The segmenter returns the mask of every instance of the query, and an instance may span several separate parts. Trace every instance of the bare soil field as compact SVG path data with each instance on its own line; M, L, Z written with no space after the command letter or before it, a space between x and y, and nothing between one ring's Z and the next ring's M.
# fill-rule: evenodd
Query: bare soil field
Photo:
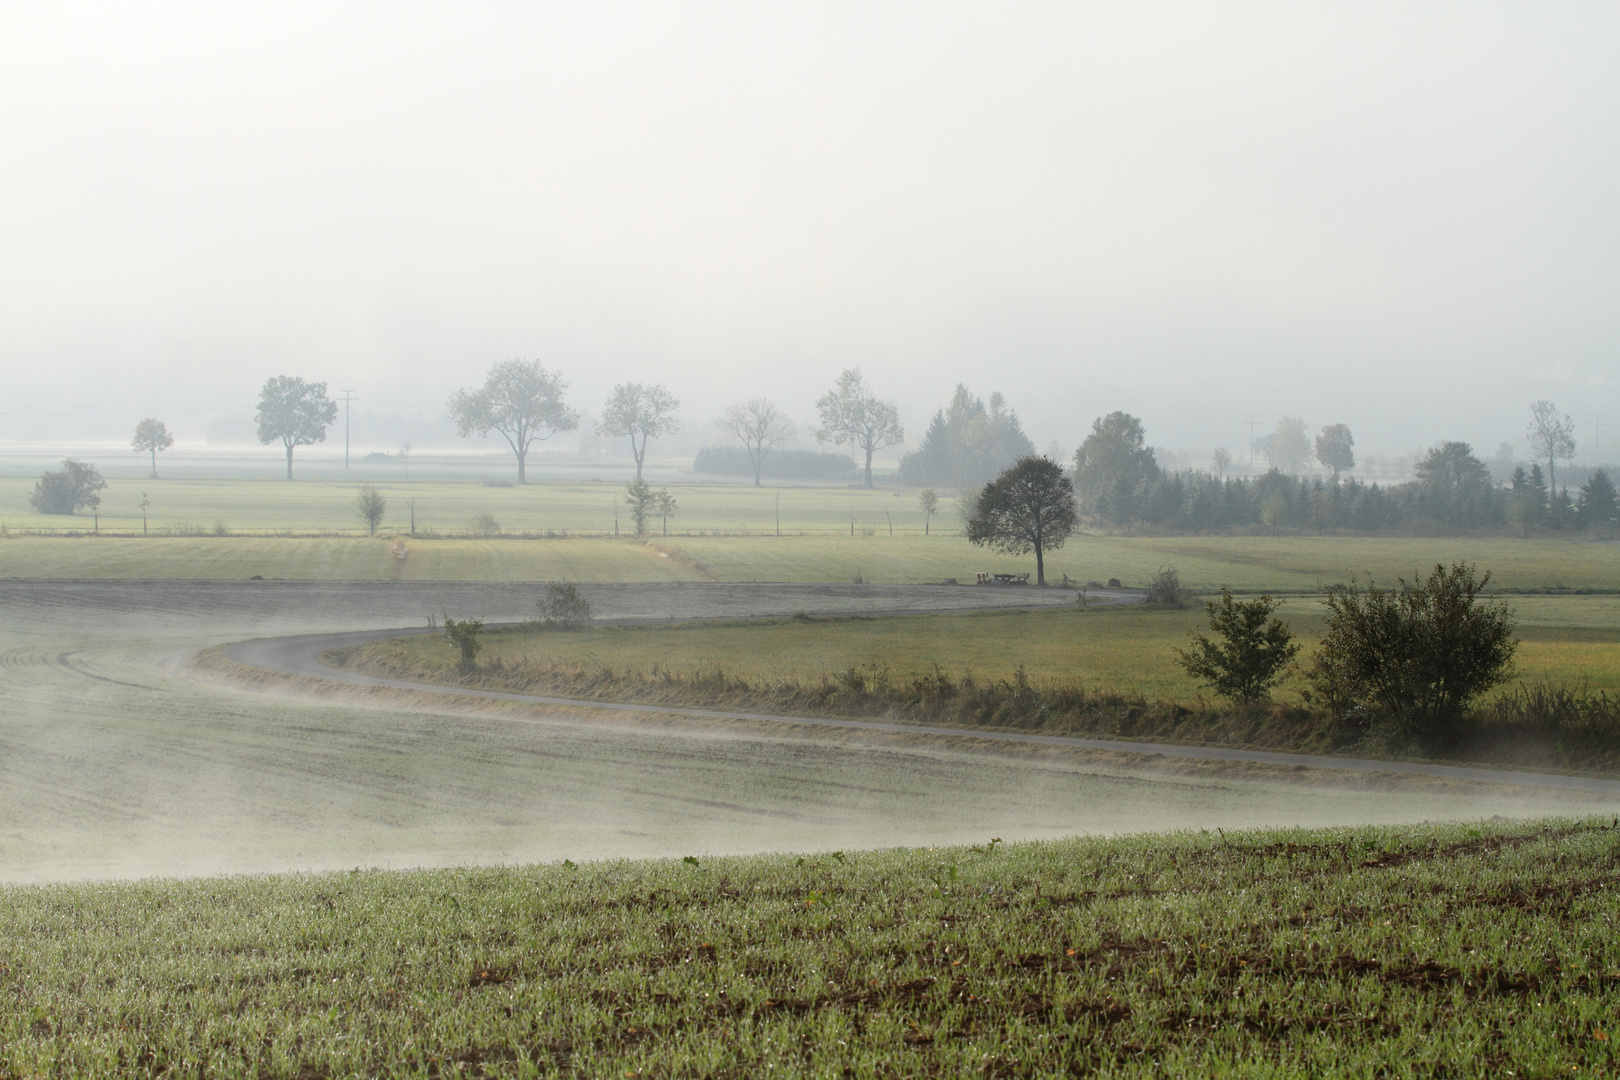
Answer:
M147 582L0 582L0 881L15 882L287 870L457 865L639 856L848 849L1220 826L1367 824L1613 810L1615 796L1386 779L1360 785L1310 786L1291 773L1172 773L1127 757L1056 748L987 749L946 739L814 729L769 731L691 720L610 721L598 711L518 705L431 709L305 696L278 696L202 681L187 672L183 660L208 646L252 637L424 625L430 611L498 620L528 616L536 587L471 583ZM1024 591L928 588L668 585L591 589L600 613L617 618L876 610L930 610L963 600L1029 602Z

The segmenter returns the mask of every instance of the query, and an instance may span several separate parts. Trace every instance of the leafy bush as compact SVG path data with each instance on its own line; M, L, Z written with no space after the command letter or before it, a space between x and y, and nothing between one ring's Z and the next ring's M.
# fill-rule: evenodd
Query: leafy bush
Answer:
M446 640L459 652L458 669L462 674L471 673L476 667L476 656L483 646L479 636L483 627L483 620L471 619L458 622L446 614L443 621Z
M361 485L354 502L354 512L357 518L367 525L369 534L374 535L386 510L386 499L382 492L372 483L368 481Z
M107 486L95 466L70 458L63 461L61 471L46 471L36 485L29 502L39 513L71 515L79 508L95 509L99 507L101 491Z
M1504 602L1486 603L1480 595L1492 575L1476 576L1474 565L1458 562L1449 567L1439 564L1420 585L1399 580L1399 589L1381 590L1370 582L1364 591L1354 582L1328 588L1328 626L1309 676L1315 689L1337 716L1367 730L1382 725L1399 737L1451 739L1458 735L1470 701L1509 678L1516 645L1512 612Z
M573 582L552 582L547 585L537 604L539 618L541 622L558 625L566 629L574 629L590 623L594 617L594 610L591 604Z
M1300 650L1288 625L1272 615L1282 604L1266 594L1249 601L1235 601L1229 589L1222 587L1220 603L1205 601L1210 628L1222 639L1219 643L1194 630L1189 649L1175 649L1177 661L1191 676L1204 682L1218 694L1243 703L1268 699L1270 688L1282 678L1286 666Z
M1156 574L1151 578L1146 587L1146 602L1184 608L1192 595L1180 582L1178 573L1173 567L1161 566Z
M500 534L502 530L501 524L492 513L484 512L474 516L469 525L469 532L475 536L486 539Z

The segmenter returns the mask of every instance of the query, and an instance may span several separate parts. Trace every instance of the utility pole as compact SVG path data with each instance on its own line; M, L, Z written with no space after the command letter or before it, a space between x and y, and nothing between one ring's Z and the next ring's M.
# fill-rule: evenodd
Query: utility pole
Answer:
M349 469L350 459L350 407L353 391L345 389L341 392L344 394L345 418L345 469Z
M1249 464L1249 473L1252 477L1254 470L1254 446L1255 442L1254 431L1255 426L1260 422L1258 417L1251 415L1244 418L1242 422L1248 425L1250 431L1248 460Z

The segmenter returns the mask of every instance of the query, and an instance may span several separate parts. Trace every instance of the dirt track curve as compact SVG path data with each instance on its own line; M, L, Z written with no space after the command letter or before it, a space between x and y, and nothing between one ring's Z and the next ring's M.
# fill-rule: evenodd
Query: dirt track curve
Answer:
M949 736L1212 761L1244 762L1302 768L1395 773L1605 793L1620 793L1620 780L1324 755L1309 755L894 723L628 703L459 688L370 676L336 668L321 661L322 654L395 636L432 632L426 627L298 635L233 643L221 651L234 662L270 671L351 684L493 700L603 710L608 712L767 722L860 730ZM613 621L621 623L784 616L799 612L917 612L1017 606L1050 594L976 588L823 586L600 587ZM655 603L634 603L635 593L621 594L613 589L686 589L680 596L660 595ZM1139 603L1141 594L1122 591L1102 596L1103 603ZM647 608L671 606L668 616L651 615ZM702 589L725 589L724 595L704 596Z

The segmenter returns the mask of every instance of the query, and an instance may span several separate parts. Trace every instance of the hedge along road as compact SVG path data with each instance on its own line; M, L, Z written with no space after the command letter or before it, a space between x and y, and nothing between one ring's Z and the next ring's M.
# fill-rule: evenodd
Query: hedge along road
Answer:
M271 674L259 688L201 677L183 661L222 642L426 625L428 614L516 621L532 613L538 584L453 583L37 581L0 579L0 882L50 881L203 874L916 846L1199 827L1320 826L1620 810L1620 798L1602 793L1407 778L1371 783L1306 784L1298 774L1256 765L1177 771L1167 761L1063 747L839 727L617 715L602 708L472 701L419 691L343 689L328 680L300 696L264 692L270 682L300 684ZM701 585L586 586L600 613L620 619L944 610L1073 600L1059 590Z
M1366 772L1392 772L1449 779L1504 783L1620 794L1620 780L1337 756L1299 754L959 728L618 702L462 688L371 676L334 667L321 660L324 654L398 636L432 632L426 628L303 635L241 642L224 647L223 654L236 663L280 673L358 685L504 701L637 714L809 725L858 730L949 736L1181 758ZM869 612L880 603L910 602L884 613L967 609L956 604L1004 608L1016 605L1021 589L936 589L926 586L870 587L810 586L706 587L710 589L746 588L743 595L703 597L704 587L686 587L682 597L711 602L679 604L693 614L662 617L645 614L601 620L622 623L684 621L744 617L782 617L784 600L797 612L806 612L805 602L814 597L816 610L837 612L866 599ZM1141 592L1120 590L1093 595L1093 602L1124 604L1142 602ZM614 591L621 607L647 608L647 603L624 605L625 596ZM732 613L723 615L711 613L716 603ZM677 606L664 600L653 607Z

